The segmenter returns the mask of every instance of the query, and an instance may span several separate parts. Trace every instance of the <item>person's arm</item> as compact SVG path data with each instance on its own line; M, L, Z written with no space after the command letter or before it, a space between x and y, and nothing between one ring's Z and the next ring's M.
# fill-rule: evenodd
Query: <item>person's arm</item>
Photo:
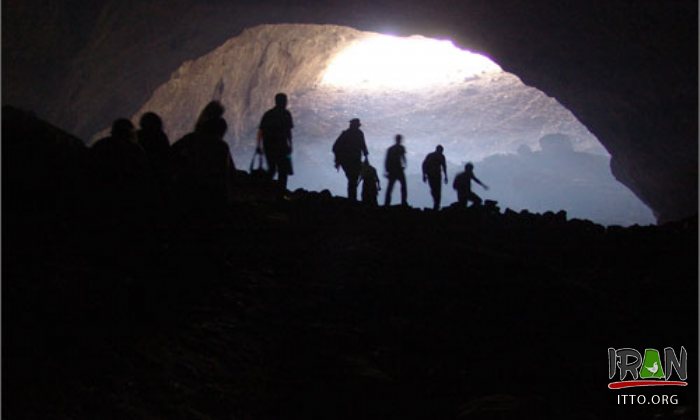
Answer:
M476 176L472 175L472 179L477 183L482 186L486 191L487 189L488 191L489 187L481 182Z
M448 182L448 180L446 168L446 160L444 156L441 156L441 165L444 175L444 183L447 184Z
M294 126L293 121L291 114L288 110L287 113L289 117L289 122L288 139L288 143L289 153L291 154L293 150L293 139L292 130Z
M366 144L365 138L363 133L361 131L360 133L362 152L365 158L367 158L368 154L369 154L368 151Z

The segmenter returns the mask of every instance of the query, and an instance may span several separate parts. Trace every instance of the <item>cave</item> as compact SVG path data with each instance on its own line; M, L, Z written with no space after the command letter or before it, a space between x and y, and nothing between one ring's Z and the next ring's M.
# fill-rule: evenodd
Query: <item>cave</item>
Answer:
M697 2L568 1L396 1L262 2L217 0L81 1L11 0L3 3L3 222L3 416L15 418L256 419L285 418L446 418L491 419L548 418L697 419L698 387L692 372L698 353L697 95ZM336 136L355 117L361 118L370 146L370 159L378 168L394 133L404 133L413 184L427 190L414 173L423 155L440 142L448 154L450 180L467 159L494 193L511 181L508 197L474 206L451 205L449 196L439 212L420 205L371 206L345 199L329 148ZM424 92L372 85L376 80L327 78L344 42L376 34L425 41L490 58L494 64L449 75L444 89L429 83ZM168 159L161 180L133 141L132 123L146 110L162 113L171 142L192 129L199 110L213 98L225 104L229 133L215 142L226 170L226 200L207 202L182 161ZM257 122L277 91L287 91L296 124L295 178L289 191L248 168ZM556 185L566 176L582 207L614 203L621 188L641 213L637 219L584 212L556 204L541 207L515 199L536 181L554 203L564 203ZM137 159L109 159L92 144L118 116L120 138ZM486 105L494 95L510 99L471 114L472 98ZM507 180L491 184L507 167L516 168ZM606 173L606 185L581 175ZM424 102L440 112L436 118L419 107ZM323 171L305 177L305 167L323 167ZM523 171L545 163L551 172ZM404 82L391 76L380 83Z
M532 8L515 1L494 5L470 2L407 6L390 2L368 3L279 6L214 1L193 5L184 0L173 3L154 1L142 4L97 3L89 7L79 7L69 1L48 8L29 2L9 2L5 7L6 36L3 51L6 86L3 102L29 109L84 139L105 127L118 115L132 115L183 62L198 58L244 30L260 24L289 23L336 24L369 31L406 36L416 34L439 39L450 38L459 47L486 54L507 71L517 75L525 84L538 88L567 108L604 146L610 155L613 175L653 210L659 222L681 219L697 213L697 53L695 32L697 9L692 1L674 2L673 8L651 3L640 8L629 2L591 5L584 2L546 2ZM40 22L42 33L33 32L24 22Z
M280 90L288 94L295 123L295 175L291 177L289 189L328 190L339 196L346 195L344 177L332 168L331 144L352 118L361 117L372 161L381 171L385 150L400 131L407 141L410 204L420 208L432 206L428 190L421 180L421 162L439 143L445 147L453 178L469 160L476 162L484 176L496 187L487 198L498 201L503 208L540 212L564 210L570 216L610 225L653 224L653 214L610 174L608 153L595 137L555 100L526 85L486 57L458 49L448 41L419 37L394 37L329 25L264 25L246 30L203 56L182 64L130 118L136 122L144 112L157 112L163 119L172 143L191 131L198 113L211 100L221 100L231 125L226 137L238 168L248 169L260 116L270 105L272 96ZM570 144L568 151L552 154L542 150L541 138L557 136ZM445 193L446 206L455 200L452 190ZM91 136L95 140L107 135L108 129Z

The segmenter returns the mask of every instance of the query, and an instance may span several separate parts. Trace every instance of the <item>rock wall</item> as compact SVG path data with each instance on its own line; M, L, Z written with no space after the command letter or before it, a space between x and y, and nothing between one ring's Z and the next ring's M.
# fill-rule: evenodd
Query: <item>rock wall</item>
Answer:
M237 143L242 137L249 136L264 111L274 106L274 95L279 92L291 94L308 91L318 85L324 69L339 49L361 36L361 32L349 28L330 25L268 25L246 30L240 35L229 40L215 50L200 58L186 62L175 71L168 82L158 87L154 93L135 114L134 121L141 113L151 110L159 113L168 124L168 131L172 142L192 130L198 113L212 99L220 100L226 108L226 117L229 124L229 134Z
M404 133L412 151L422 157L440 143L448 147L451 160L478 160L496 153L514 153L522 143L539 149L539 139L545 134L564 133L574 140L577 149L606 154L599 142L562 106L536 89L526 86L514 75L500 71L489 72L443 85L409 91L376 87L370 90L325 85L320 81L335 55L361 40L370 38L376 34L333 25L285 25L263 25L248 29L202 57L186 62L176 70L168 81L160 86L132 118L136 122L143 113L153 111L160 115L173 142L191 130L200 110L213 98L224 103L229 127L227 138L234 150L241 151L242 146L252 146L261 114L272 106L274 94L283 90L290 97L290 107L296 122L295 134L297 146L314 145L313 154L327 155L330 142L346 127L350 118L361 117L369 147L382 152L397 132ZM104 130L95 139L108 131Z
M84 137L109 124L116 115L131 115L183 61L202 55L248 27L266 23L319 23L336 24L386 33L448 36L464 47L485 52L505 69L560 101L599 138L613 157L613 173L654 210L661 222L697 214L697 112L698 2L686 0L668 2L545 0L534 3L511 0L492 2L479 0L457 1L410 2L393 0L348 2L337 0L303 3L278 2L165 0L147 2L106 0L85 7L85 12L72 0L53 3L56 13L46 14L47 6L41 0L10 0L3 5L3 102L33 109L53 122Z

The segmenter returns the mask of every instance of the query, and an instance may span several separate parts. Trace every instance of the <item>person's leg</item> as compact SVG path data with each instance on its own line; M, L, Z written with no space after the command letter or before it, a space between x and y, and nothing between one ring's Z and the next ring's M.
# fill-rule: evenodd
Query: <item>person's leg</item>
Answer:
M348 198L352 201L357 201L358 178L358 174L351 171L347 174L348 180Z
M436 182L436 187L435 206L435 210L439 210L441 206L441 191L442 185L441 180L438 176L438 178Z
M357 201L357 187L359 176L359 170L354 166L356 165L347 164L343 166L343 167L347 180L347 194L348 198L352 201Z
M470 192L469 196L469 200L473 201L475 207L476 206L480 206L482 203L482 199L476 194L472 192Z
M395 183L397 178L393 175L389 175L387 188L386 191L385 197L385 201L384 206L389 206L391 202L391 196L394 184Z
M405 173L402 171L399 176L398 179L401 185L401 204L403 205L407 205L407 184L406 182Z
M460 190L457 192L458 196L458 202L461 207L466 207L468 203L467 198L467 192Z
M429 183L431 195L433 199L433 209L438 211L440 207L441 189L440 177L429 177L428 181Z
M265 151L265 155L267 163L268 169L268 175L270 180L273 180L275 175L276 174L278 169L277 164L276 157L273 152L266 149Z
M279 186L283 194L286 193L287 189L288 176L286 172L284 171L279 171L278 178L278 180Z

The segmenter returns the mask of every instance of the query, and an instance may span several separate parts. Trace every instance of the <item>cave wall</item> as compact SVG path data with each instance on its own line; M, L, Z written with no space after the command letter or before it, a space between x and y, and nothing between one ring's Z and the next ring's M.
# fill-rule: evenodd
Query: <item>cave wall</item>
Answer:
M612 172L648 204L662 222L697 214L697 56L697 2L689 0L659 1L601 1L541 0L534 2L511 0L489 1L485 0L416 2L391 0L349 2L337 0L304 3L281 1L268 2L209 0L154 0L147 2L106 0L85 6L76 1L9 0L3 3L3 103L29 108L50 121L86 139L117 116L133 114L182 63L206 53L248 27L266 23L328 23L385 33L448 37L464 48L483 52L508 71L516 74L526 83L554 96L577 116L612 154Z
M229 122L228 137L234 139L232 147L242 140L253 146L257 128L262 114L274 105L274 95L282 91L293 97L296 92L307 91L316 86L329 62L348 43L362 37L362 32L346 27L330 25L264 25L244 30L240 35L229 40L211 52L195 60L186 61L173 73L168 81L156 89L154 93L132 116L135 121L146 111L156 111L167 123L167 130L172 142L191 131L199 112L213 99L221 100L226 109L225 116ZM291 99L291 110L299 109L297 102ZM109 132L105 130L93 140Z

